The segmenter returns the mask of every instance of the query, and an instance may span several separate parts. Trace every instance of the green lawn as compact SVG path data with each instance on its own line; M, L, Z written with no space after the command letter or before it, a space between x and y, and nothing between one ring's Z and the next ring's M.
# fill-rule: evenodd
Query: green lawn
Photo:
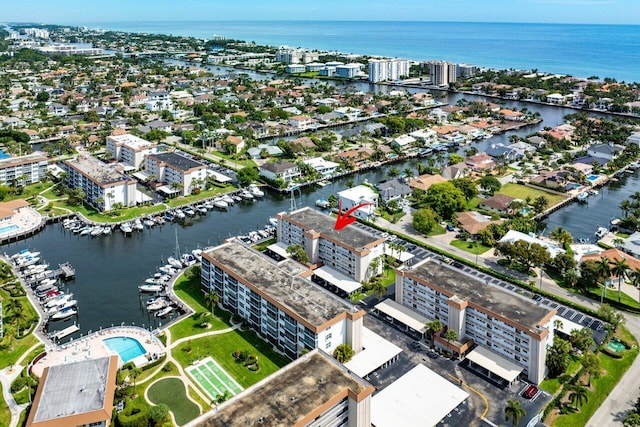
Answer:
M273 237L275 238L268 239L268 240L253 246L253 248L257 250L258 251L263 252L269 246L277 242L277 238Z
M192 203L212 197L216 195L229 192L237 188L229 184L224 186L218 187L214 187L208 190L201 191L199 194L194 194L182 197L179 197L168 200L167 203L170 207L177 207L188 204Z
M389 267L385 267L382 278L383 284L386 286L388 286L394 283L395 283L396 276L395 271L394 269Z
M455 247L475 255L480 255L491 249L491 247L482 244L478 242L469 242L456 239L452 241L451 240L450 244Z
M207 356L212 356L242 387L246 388L275 372L290 362L288 358L274 351L271 345L263 341L253 331L236 331L204 338L195 339L190 343L186 342L179 345L172 350L172 356L184 367ZM236 361L232 354L236 350L242 351L246 350L257 356L261 369L255 373ZM190 344L191 352L186 351Z
M549 207L554 205L566 199L567 197L550 193L541 189L533 188L518 184L512 183L507 183L501 187L498 193L503 194L523 200L529 197L533 200L540 196L545 196L549 202Z
M215 316L212 318L210 311L195 313L188 317L173 325L169 328L173 342L181 338L215 330L219 330L227 328L231 326L230 321L231 313L219 309L215 311ZM207 328L203 328L199 326L204 320L212 326ZM205 312L205 318L199 316Z
M547 378L540 383L540 388L548 392L553 395L559 390L563 383L564 377L573 375L577 372L580 367L580 359L572 354L571 356L571 361L568 366L566 370L567 374L560 376L556 378Z
M445 234L446 232L445 228L439 224L436 224L432 229L427 235L428 236L433 236Z
M147 394L151 402L157 405L165 403L173 414L178 425L182 425L195 418L201 413L198 406L189 399L186 394L185 386L182 380L178 378L165 378L153 384L148 390Z
M553 426L564 427L569 427L585 425L594 413L617 384L636 358L638 354L638 348L626 350L622 359L615 359L603 353L599 355L601 361L601 365L606 374L597 379L592 379L592 385L596 390L590 393L588 401L581 407L579 411L574 413L560 416L554 421ZM619 335L624 341L638 345L635 339L626 329L619 329Z
M472 199L468 201L467 206L468 210L475 210L480 202L485 200L479 197L473 197Z
M3 369L11 365L14 365L17 361L22 355L26 351L32 346L38 342L37 338L32 334L31 334L23 338L15 340L12 351L6 351L0 352L0 369Z
M193 311L197 312L210 311L210 308L207 306L204 295L200 287L200 281L194 279L188 280L183 273L176 281L173 288L176 295L188 305Z
M159 212L165 209L165 206L159 205L140 207L133 207L121 210L114 215L111 215L100 213L93 209L86 206L73 206L68 204L64 201L57 201L53 202L53 207L71 210L71 211L80 213L88 219L97 222L113 222L126 221L140 216L152 214Z
M217 151L211 151L207 153L208 157L215 159L216 157L220 160L228 160L235 163L242 165L245 167L249 166L253 167L257 166L253 160L237 160L232 157L229 154ZM225 167L229 165L225 163Z
M8 426L10 425L11 415L9 408L4 400L2 392L2 386L0 383L0 426Z

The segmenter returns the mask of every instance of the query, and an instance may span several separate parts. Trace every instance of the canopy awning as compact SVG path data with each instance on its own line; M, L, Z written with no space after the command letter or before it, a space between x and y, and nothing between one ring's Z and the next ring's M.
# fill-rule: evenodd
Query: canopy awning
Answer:
M277 242L267 247L267 249L285 258L290 258L290 254L288 253L287 252L287 245L281 242Z
M381 302L375 306L375 309L389 316L412 329L421 333L426 332L426 323L430 321L425 317L400 304L393 300L389 299Z
M180 193L180 191L181 190L172 188L169 186L165 185L158 188L157 191L170 195Z
M502 378L510 383L522 372L523 368L501 356L483 347L479 346L467 355L466 359L486 369L492 373Z
M362 287L362 284L341 273L326 266L323 266L313 271L314 275L337 287L348 294L350 294L358 290Z

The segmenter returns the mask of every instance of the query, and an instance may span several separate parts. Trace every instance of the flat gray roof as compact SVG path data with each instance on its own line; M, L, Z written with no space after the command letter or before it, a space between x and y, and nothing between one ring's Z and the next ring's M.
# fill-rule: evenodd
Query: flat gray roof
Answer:
M332 358L315 349L307 355L303 356L227 402L219 406L217 410L211 411L207 419L196 419L192 425L222 427L243 425L252 426L292 426L334 397L348 390L357 395L373 393L373 386L352 374Z
M384 239L352 225L338 230L334 229L336 219L328 215L314 210L308 207L306 207L288 214L283 214L285 220L290 219L299 224L308 230L313 230L320 233L323 237L327 237L337 241L342 242L346 245L356 249L360 249L377 242L382 243Z
M340 314L353 309L354 307L298 275L306 270L303 266L290 259L277 263L273 260L235 240L232 240L202 254L209 259L218 261L224 268L247 281L265 295L270 297L282 306L314 326L319 326L333 319Z
M154 158L169 165L173 168L182 171L187 171L194 168L205 167L205 165L201 163L178 154L171 152L167 152L165 153L161 153L149 155L149 157Z
M91 156L78 156L77 158L64 161L64 163L89 177L97 183L102 184L106 184L134 179L117 170L115 164L107 164Z
M34 422L40 422L100 410L105 406L105 394L108 387L108 380L110 357L102 358L55 366L50 367L46 377L42 392L36 411Z
M547 316L552 310L538 305L528 298L524 298L496 287L465 273L458 269L431 259L427 259L406 272L407 273L452 293L461 299L469 301L530 329L535 332L540 321Z

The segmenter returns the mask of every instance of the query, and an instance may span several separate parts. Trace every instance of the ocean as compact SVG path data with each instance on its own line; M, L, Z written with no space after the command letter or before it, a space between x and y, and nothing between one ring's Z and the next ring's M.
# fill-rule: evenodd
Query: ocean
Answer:
M600 78L611 77L619 81L640 82L640 25L611 25L445 22L361 21L183 21L179 22L98 22L85 25L90 27L131 32L159 33L211 39L215 33L229 38L276 46L283 45L341 52L395 57L417 60L443 59L452 62L473 64L483 67L525 70L536 69L540 71L584 77L596 76Z

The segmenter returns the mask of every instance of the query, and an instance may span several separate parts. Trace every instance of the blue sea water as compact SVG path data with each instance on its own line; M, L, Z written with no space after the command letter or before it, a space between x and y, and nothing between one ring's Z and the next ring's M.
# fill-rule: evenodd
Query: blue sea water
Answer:
M361 21L184 21L180 22L111 22L91 23L90 27L124 31L179 35L210 39L215 34L230 38L277 46L283 45L361 54L390 56L416 60L444 59L453 62L475 64L482 67L528 69L585 77L594 76L615 78L619 81L640 81L640 25L611 25L445 22Z

